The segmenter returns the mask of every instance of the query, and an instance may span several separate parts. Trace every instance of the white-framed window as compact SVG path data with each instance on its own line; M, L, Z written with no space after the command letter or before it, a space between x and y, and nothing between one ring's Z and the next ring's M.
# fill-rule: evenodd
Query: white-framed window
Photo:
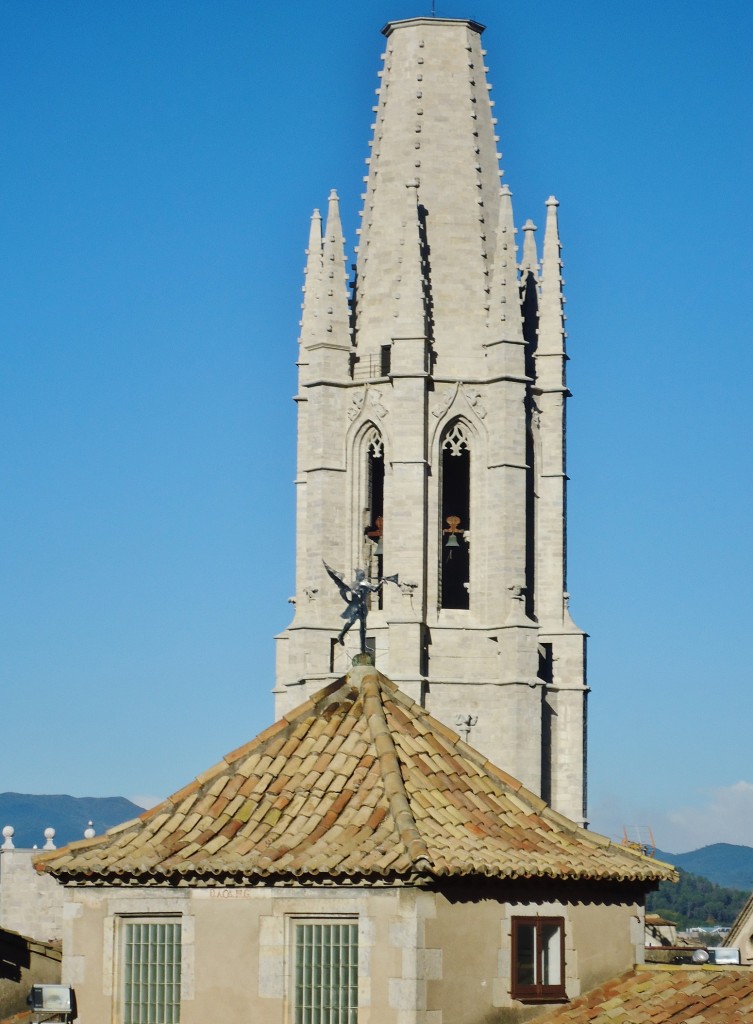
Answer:
M292 1024L358 1024L358 922L356 918L307 918L292 920L293 971L291 996Z
M181 970L181 920L177 917L157 917L149 918L123 917L120 922L121 978L120 991L123 1024L180 1024Z

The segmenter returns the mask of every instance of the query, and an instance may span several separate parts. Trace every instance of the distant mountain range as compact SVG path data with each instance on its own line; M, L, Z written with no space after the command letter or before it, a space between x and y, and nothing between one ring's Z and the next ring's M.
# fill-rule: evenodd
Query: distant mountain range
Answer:
M123 797L75 797L64 795L32 795L7 792L0 794L0 830L8 824L14 828L13 843L16 848L42 847L45 841L44 830L49 827L55 829L54 843L57 848L84 837L84 831L91 820L97 834L141 814L145 810Z
M719 843L707 846L695 851L682 854L674 854L656 849L656 858L670 863L690 873L707 879L721 886L750 892L753 888L753 847Z

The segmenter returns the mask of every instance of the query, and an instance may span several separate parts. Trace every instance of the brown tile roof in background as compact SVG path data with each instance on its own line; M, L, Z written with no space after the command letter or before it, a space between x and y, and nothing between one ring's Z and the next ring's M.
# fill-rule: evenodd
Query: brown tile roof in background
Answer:
M223 885L283 882L395 881L412 877L474 875L502 878L551 878L652 881L674 877L673 869L579 828L486 759L404 694L375 669L364 665L323 690L155 808L101 836L37 856L37 867L73 884L155 884L185 880L196 884Z
M753 1021L753 970L707 965L701 967L645 965L615 979L567 1005L536 1017L535 1024L740 1024Z

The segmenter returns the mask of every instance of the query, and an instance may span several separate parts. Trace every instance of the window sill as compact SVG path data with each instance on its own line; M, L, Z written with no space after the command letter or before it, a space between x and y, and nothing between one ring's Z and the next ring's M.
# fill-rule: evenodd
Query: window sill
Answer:
M512 998L521 1003L526 1004L565 1004L571 1001L565 993L556 990L556 992L537 994L513 994Z

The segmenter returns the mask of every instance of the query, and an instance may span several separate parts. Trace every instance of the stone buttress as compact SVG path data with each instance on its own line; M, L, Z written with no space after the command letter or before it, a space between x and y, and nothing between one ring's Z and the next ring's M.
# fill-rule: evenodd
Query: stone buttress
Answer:
M412 697L561 812L578 822L585 822L585 635L570 619L566 590L565 341L557 200L548 199L542 259L539 263L533 222L525 223L522 262L518 264L511 191L500 183L498 141L481 45L482 26L472 21L420 17L388 24L353 281L349 284L337 196L331 193L325 222L314 212L308 248L299 353L296 589L294 622L278 637L276 709L280 716L349 668L359 640L356 628L337 644L344 605L323 561L351 580L358 567L375 579L398 573L399 584L386 584L371 600L367 633L379 667Z

